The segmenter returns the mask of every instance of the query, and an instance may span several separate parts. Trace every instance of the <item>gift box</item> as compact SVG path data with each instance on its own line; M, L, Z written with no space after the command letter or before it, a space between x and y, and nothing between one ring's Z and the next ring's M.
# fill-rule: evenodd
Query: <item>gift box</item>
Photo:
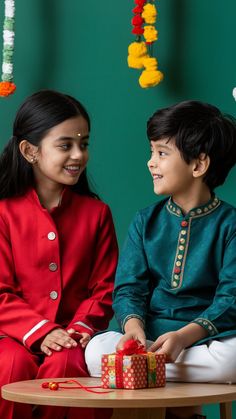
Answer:
M142 353L139 346L139 353L125 354L125 350L115 353L102 355L102 388L113 388L136 389L156 387L164 387L166 382L165 367L166 356L163 354L157 354L150 352L145 352L142 346Z

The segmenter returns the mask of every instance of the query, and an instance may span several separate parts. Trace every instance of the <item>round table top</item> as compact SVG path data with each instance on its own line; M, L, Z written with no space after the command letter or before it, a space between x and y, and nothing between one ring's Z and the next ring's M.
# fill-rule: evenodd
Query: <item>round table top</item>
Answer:
M83 389L60 389L53 391L47 388L42 388L41 384L46 381L62 381L66 379L55 378L51 379L46 379L22 381L5 385L2 388L2 397L7 400L24 403L46 405L77 407L82 407L133 408L141 407L145 408L172 407L198 405L213 403L219 403L230 402L236 399L236 385L220 384L184 383L167 383L166 387L160 388L130 390L118 389L95 389L102 394L88 392ZM77 378L82 385L87 386L100 386L101 380L98 378L92 378Z

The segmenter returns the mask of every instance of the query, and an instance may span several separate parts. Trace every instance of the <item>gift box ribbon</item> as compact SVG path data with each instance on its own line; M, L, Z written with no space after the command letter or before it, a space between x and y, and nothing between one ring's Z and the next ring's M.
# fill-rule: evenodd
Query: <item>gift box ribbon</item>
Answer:
M129 355L127 356L136 355L146 355L147 359L147 369L148 387L154 387L156 380L156 368L157 366L155 353L147 352L144 347L139 341L131 339L126 341L124 345L123 349L118 350L115 355L115 381L116 379L115 388L124 388L123 377L123 357Z

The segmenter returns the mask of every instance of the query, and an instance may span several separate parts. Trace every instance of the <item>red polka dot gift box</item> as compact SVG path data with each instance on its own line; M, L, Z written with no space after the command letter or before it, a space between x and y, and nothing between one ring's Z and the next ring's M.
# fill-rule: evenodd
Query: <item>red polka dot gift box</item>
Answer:
M156 387L164 387L166 382L165 366L166 358L165 354L157 354L150 352L146 352L143 347L143 346L136 342L133 344L134 341L127 341L124 349L115 353L102 355L102 388L113 388L136 389Z

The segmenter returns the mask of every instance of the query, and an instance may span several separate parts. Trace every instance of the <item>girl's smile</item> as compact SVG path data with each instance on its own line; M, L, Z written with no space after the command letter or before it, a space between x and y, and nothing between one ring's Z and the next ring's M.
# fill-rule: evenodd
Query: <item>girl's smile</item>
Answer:
M80 173L80 166L76 166L74 165L72 166L65 166L64 168L67 173L71 176L73 177L75 176L77 177Z

